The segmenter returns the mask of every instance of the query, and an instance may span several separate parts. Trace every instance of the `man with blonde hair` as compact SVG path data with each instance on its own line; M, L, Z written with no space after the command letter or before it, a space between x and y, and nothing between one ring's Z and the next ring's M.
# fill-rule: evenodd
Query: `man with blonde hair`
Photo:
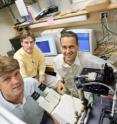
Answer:
M52 118L47 114L31 96L34 91L37 91L38 93L38 87L39 83L36 79L32 78L27 78L23 79L20 73L19 68L20 70L19 64L17 60L10 57L4 56L0 56L0 105L1 105L13 113L22 120L28 124L54 124L54 122Z
M45 64L45 59L43 55L42 54L40 49L36 47L35 42L35 37L33 33L29 30L23 30L23 32L22 32L20 40L21 40L21 45L22 47L14 54L14 58L18 60L20 67L20 72L23 78L27 77L31 77L36 78L41 82L47 84L52 87L55 87L56 85L56 78L53 76L45 74L46 65Z

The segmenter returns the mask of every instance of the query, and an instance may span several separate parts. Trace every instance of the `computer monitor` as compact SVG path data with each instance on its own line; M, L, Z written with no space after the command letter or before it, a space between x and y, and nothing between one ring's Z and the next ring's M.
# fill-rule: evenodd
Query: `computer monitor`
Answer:
M21 48L20 38L21 37L17 36L11 39L9 39L10 42L13 48L13 49L15 52Z
M94 35L94 30L92 29L71 29L68 31L72 31L77 34L78 38L79 46L79 51L84 52L90 52L92 55L94 51L97 47L97 45Z
M57 55L56 45L53 37L51 36L45 36L41 37L37 37L35 42L36 42L37 47L40 48L40 49L42 52L44 56L50 56Z

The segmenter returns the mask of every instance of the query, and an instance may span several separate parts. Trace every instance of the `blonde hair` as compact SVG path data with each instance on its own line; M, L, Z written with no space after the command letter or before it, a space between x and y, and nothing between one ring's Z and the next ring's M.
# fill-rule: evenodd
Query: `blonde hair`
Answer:
M23 42L23 38L24 39L28 37L31 37L34 41L35 43L35 35L29 30L23 30L20 36L20 42Z
M0 56L0 76L1 76L7 73L14 71L15 69L19 69L19 64L17 60L12 57L4 56Z

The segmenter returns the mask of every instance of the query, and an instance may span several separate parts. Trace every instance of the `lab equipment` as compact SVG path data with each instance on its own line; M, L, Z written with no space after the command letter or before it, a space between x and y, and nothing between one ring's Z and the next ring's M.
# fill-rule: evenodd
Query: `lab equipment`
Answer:
M77 123L75 124L80 124L81 119L83 122L86 118L87 120L87 115L85 119L84 117L85 116L83 116L85 112L84 107L81 100L72 96L65 94L62 96L60 95L55 91L54 90L47 87L43 84L40 84L39 87L39 92L34 92L32 95L33 99L37 101L39 105L49 113L62 124L64 124L68 123L72 124ZM89 111L88 109L87 111Z
M58 11L58 7L56 6L51 6L49 7L45 9L45 8L38 13L38 14L35 18L35 20L38 20L44 17L49 16L49 15Z
M65 123L74 124L94 124L95 121L95 124L107 124L102 122L105 118L106 117L101 115L104 113L105 114L109 114L108 117L109 122L115 122L117 121L114 115L117 115L115 114L117 106L117 101L116 99L108 100L108 99L106 100L100 97L95 98L95 100L91 107L89 104L89 106L85 108L83 105L81 100L72 96L65 94L62 96L57 93L57 92L52 89L47 87L43 84L40 84L38 88L40 89L32 94L33 99L36 100L39 105L45 110L49 113L62 124L67 124ZM110 101L114 102L112 101L115 100L115 103L111 104L110 105ZM98 117L96 117L96 118L91 114L93 114ZM103 100L102 104L98 104ZM98 84L101 85L103 86L103 84L102 83ZM111 113L111 109L110 109L111 107L113 111ZM90 86L94 85L89 83ZM93 91L91 90L90 90L91 92ZM84 84L83 87L85 86ZM103 88L102 86L101 88ZM114 97L115 99L115 96Z
M94 106L91 113L95 114L97 110L98 114L99 115L100 113L100 116L97 117L99 118L96 122L98 121L98 124L104 124L108 122L108 124L116 124L117 120L117 85L115 82L113 70L112 72L111 70L107 64L105 64L105 66L103 70L97 69L91 69L85 68L85 70L79 77L75 78L75 83L78 89L80 88L84 91L91 92L91 93L101 95L99 96L100 102L101 100L101 104L99 107L99 100L95 100L95 104L92 106ZM93 121L89 121L88 124L93 124L94 119L90 119ZM108 98L105 100L106 99L102 96L110 96L111 98L106 97ZM113 83L116 84L116 86L114 85L112 85ZM98 75L99 76L96 75L100 73L100 76ZM106 102L102 102L102 101L107 101ZM109 82L105 82L108 81L109 79ZM87 74L87 73L88 72L90 73ZM114 86L116 87L114 88L113 88ZM100 111L98 110L99 108L100 110ZM108 75L107 73L108 71Z
M108 121L104 122L105 118L105 115L109 115L107 117L109 124L111 124L111 122L116 122L117 120L117 110L116 112L117 104L117 87L115 90L110 86L104 82L98 82L96 79L96 74L91 72L90 71L91 74L84 75L80 75L75 81L74 83L75 83L78 89L80 89L80 87L83 91L87 91L91 93L92 94L98 94L99 96L94 97L94 99L92 103L91 104L90 99L88 99L88 103L85 107L82 100L71 95L69 95L65 94L61 96L57 92L50 88L46 87L46 85L42 84L39 85L38 90L33 93L32 96L35 101L45 110L49 113L62 124L67 124L65 123L74 124L94 124L95 121L95 124L106 124L106 122ZM112 99L106 99L106 100L100 95L106 96L111 95ZM81 79L80 81L79 78L87 78L87 81L81 83ZM101 104L99 103L102 101L105 101ZM94 116L98 116L96 118L96 120Z

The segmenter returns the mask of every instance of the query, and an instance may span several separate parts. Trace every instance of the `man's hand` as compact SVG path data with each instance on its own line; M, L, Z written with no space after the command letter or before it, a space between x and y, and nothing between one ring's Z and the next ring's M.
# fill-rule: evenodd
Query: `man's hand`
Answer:
M44 84L47 84L45 75L39 75L39 81Z
M62 81L58 81L57 84L57 92L62 95L65 93L65 87Z

